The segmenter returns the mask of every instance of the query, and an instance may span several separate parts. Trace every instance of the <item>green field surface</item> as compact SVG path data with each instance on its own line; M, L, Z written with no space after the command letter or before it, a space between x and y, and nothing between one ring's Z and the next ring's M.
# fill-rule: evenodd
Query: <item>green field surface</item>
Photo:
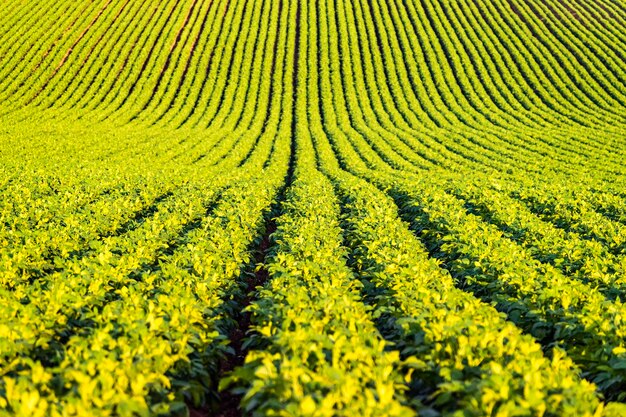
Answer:
M626 0L0 0L0 417L165 416L332 416L575 417L626 416Z

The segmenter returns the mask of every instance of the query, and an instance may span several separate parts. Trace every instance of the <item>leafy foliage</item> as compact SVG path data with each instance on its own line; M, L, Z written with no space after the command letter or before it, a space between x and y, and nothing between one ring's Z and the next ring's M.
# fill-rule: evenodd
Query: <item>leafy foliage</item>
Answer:
M135 416L233 413L260 416L626 416L626 191L626 62L626 16L623 1L539 0L280 0L50 1L16 1L0 10L0 416Z

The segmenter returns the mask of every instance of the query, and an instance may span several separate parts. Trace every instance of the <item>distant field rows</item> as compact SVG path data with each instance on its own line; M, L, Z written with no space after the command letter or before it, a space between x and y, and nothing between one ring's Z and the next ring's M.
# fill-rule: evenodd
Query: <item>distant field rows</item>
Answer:
M0 375L0 416L270 415L279 416L626 416L626 15L626 2L619 0L112 0L0 1Z

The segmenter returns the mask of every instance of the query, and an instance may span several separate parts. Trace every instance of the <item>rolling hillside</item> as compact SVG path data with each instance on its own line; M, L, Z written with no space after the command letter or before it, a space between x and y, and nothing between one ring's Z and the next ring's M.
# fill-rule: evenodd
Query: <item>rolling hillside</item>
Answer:
M622 0L0 0L0 416L415 416L626 416L626 63L626 3Z

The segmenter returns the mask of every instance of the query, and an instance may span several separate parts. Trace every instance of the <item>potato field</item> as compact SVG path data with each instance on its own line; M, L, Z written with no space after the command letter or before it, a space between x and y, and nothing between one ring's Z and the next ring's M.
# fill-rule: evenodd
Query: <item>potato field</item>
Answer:
M0 0L0 417L205 416L575 417L626 416L626 0Z

